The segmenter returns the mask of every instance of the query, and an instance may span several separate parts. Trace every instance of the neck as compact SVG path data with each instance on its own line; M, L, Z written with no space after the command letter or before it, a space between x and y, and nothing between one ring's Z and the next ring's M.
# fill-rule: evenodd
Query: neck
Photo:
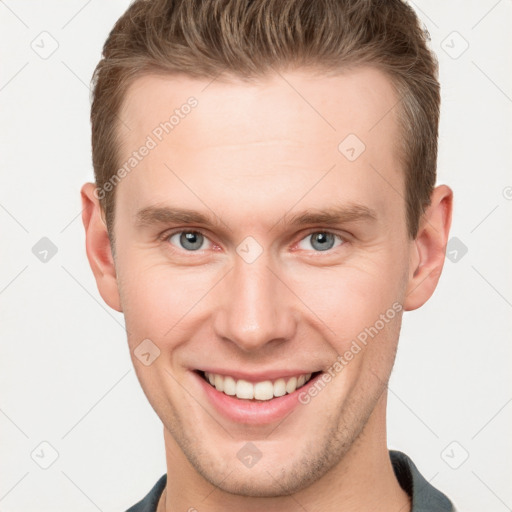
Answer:
M158 506L158 512L170 512L176 510L201 510L201 512L214 512L221 510L228 512L243 510L247 512L294 512L299 508L321 512L376 510L384 512L411 512L410 498L400 486L393 471L386 442L385 418L386 414L386 393L383 393L363 430L349 450L339 462L325 474L309 486L291 495L270 498L241 496L223 491L221 481L215 486L203 478L188 461L170 433L164 428L168 480Z

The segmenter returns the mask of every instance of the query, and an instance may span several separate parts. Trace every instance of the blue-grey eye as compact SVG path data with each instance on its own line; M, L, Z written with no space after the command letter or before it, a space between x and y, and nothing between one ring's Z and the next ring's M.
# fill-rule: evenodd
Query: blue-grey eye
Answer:
M174 234L169 237L169 241L174 244L188 251L195 251L202 248L203 243L207 240L201 233L194 231L182 231ZM178 240L173 243L173 239Z
M332 233L326 232L314 232L316 233L311 233L301 240L300 244L299 244L300 248L307 250L311 250L308 246L305 247L300 245L304 242L309 240L310 246L316 251L326 251L335 247L336 237L339 241L336 247L344 243L339 236Z

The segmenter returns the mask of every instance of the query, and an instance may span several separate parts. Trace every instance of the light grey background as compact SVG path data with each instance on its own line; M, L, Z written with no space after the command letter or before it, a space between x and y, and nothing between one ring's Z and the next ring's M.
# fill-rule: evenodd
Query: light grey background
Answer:
M0 369L0 418L1 444L0 511L123 511L144 496L166 469L161 424L140 390L128 353L122 317L102 303L86 259L79 195L80 185L93 179L90 152L89 81L108 31L128 5L128 0L0 1L0 98L1 112L0 193L1 253L0 278L1 336ZM512 439L511 333L512 323L511 252L512 208L511 142L512 124L511 0L448 1L421 1L413 4L431 34L432 45L440 60L443 103L440 134L439 183L449 183L456 196L450 255L436 293L424 307L405 316L399 353L390 385L388 423L389 445L410 455L426 478L452 498L461 512L503 512L512 508ZM42 263L31 249L46 236L59 251ZM52 463L53 449L59 457Z

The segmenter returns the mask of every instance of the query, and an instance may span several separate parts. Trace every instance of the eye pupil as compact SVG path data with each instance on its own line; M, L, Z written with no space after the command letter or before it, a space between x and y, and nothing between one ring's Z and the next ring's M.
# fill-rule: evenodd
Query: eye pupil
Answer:
M191 250L195 250L201 247L203 241L203 237L200 233L194 232L182 232L180 238L180 242L182 246L186 249Z
M314 233L310 236L312 236L312 246L316 249L322 251L327 250L333 247L334 243L334 235L330 233L318 232L320 233ZM315 246L315 243L319 243L319 245Z

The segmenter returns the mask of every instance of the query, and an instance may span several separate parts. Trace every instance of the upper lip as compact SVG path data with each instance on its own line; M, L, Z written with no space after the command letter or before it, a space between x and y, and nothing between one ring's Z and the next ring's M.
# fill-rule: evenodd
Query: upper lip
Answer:
M275 380L281 378L285 379L297 376L316 373L321 370L307 369L278 369L254 372L244 372L237 370L208 367L197 369L198 371L222 375L225 376L230 376L237 380L241 379L250 382L260 382L268 380Z

